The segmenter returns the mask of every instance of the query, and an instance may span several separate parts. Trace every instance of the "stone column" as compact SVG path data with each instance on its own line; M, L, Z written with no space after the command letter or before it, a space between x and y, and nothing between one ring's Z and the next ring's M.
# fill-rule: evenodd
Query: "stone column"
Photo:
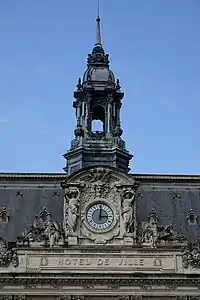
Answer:
M86 131L91 131L91 124L89 124L89 118L91 118L89 108L92 97L91 94L88 94L87 97L87 101L85 101L85 125Z
M82 102L82 114L81 121L81 125L86 125L84 124L85 112L85 104L86 103Z
M112 101L113 99L112 94L110 94L108 95L108 99L107 114L107 133L110 133L111 132L112 120L112 110L111 112L112 108Z
M81 125L80 120L80 102L77 106L77 117L76 115L77 119L77 127Z
M107 118L107 132L110 133L111 125L111 103L108 103Z
M78 104L77 109L77 119L81 118L80 117L80 104Z
M121 103L118 103L116 109L116 124L120 124L120 113Z

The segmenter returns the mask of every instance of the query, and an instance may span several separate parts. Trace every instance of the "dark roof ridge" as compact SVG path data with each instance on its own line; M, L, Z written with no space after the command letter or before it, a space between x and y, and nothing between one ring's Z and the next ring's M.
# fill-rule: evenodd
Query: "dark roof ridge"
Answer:
M5 179L33 179L31 180L38 179L61 179L66 178L67 174L65 173L44 173L18 172L20 173L14 172L15 173L7 172L3 172L1 173L0 174L0 180ZM134 177L139 180L200 180L200 175L192 174L193 175L185 174L144 174L138 174L130 173L129 175Z

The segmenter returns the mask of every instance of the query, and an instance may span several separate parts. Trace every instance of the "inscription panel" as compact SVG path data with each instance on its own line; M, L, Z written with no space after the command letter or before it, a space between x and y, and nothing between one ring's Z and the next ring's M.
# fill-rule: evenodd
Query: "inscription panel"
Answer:
M76 271L103 271L116 272L117 270L122 271L122 270L131 272L141 270L139 271L151 270L159 272L170 270L169 272L176 271L176 257L173 255L167 255L158 257L154 255L140 255L136 254L134 255L108 254L58 254L32 255L28 255L26 269L31 270L36 269L34 270L49 271L63 271L67 270Z

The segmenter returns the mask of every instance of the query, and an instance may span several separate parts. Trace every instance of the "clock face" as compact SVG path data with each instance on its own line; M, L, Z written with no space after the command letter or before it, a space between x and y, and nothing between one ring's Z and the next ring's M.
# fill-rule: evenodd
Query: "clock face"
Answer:
M92 228L99 230L106 229L111 226L114 220L114 215L112 210L108 205L101 203L96 203L89 208L87 212L87 221Z

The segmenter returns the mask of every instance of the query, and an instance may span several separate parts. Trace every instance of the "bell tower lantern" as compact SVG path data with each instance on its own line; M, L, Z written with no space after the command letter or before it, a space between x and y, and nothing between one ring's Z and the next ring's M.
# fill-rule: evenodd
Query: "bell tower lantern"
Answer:
M87 68L84 73L83 78L78 80L77 89L74 93L74 99L73 106L76 112L76 127L74 131L75 138L72 141L70 150L64 156L66 160L66 166L64 169L69 175L74 172L82 168L95 165L97 166L104 165L116 167L125 172L129 172L129 161L133 156L126 150L125 143L121 137L123 132L121 128L120 117L120 111L124 94L121 90L119 79L115 80L115 76L109 67L109 55L105 53L101 42L100 25L99 15L96 20L96 42L91 53L88 55L87 64ZM101 129L94 130L94 122L98 120L101 124Z

